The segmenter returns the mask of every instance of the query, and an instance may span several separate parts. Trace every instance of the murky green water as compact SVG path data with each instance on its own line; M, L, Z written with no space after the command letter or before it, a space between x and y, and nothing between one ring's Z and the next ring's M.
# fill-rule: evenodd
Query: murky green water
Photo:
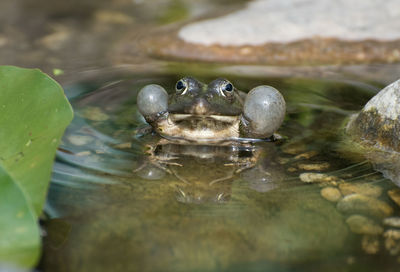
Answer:
M242 147L193 147L160 143L160 136L142 133L145 124L135 105L137 93L144 84L157 83L172 91L180 76L175 74L132 75L107 79L99 78L67 87L77 116L67 130L58 152L46 209L48 217L43 224L45 230L43 258L39 268L44 271L395 271L400 265L399 253L387 245L388 239L384 232L391 228L382 223L388 216L399 216L400 209L386 194L396 186L373 169L370 163L352 153L348 145L343 144L343 123L350 114L359 110L379 88L351 81L332 81L302 78L251 78L229 77L236 87L246 91L260 84L272 85L282 92L287 102L287 118L279 132L284 138L283 142L258 144ZM365 216L375 228L369 231L349 229L348 218L355 215ZM352 193L368 199L361 203L342 200ZM303 173L325 173L319 179ZM214 78L194 75L206 83ZM253 167L247 169L239 167L250 162ZM306 183L307 177L314 178L314 182ZM147 155L154 148L153 156Z

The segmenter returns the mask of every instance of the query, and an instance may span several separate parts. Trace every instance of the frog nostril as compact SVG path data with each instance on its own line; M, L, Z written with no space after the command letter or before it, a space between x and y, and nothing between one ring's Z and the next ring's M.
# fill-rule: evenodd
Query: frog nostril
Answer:
M209 108L210 106L207 100L203 98L196 98L192 108L192 112L193 114L204 115L208 113L209 112Z

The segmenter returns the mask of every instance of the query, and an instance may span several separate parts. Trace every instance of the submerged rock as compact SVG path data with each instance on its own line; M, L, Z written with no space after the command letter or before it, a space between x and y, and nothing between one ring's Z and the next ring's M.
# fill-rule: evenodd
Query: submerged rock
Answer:
M321 196L328 200L328 201L335 202L339 201L341 199L342 195L340 191L336 188L332 187L324 187L320 192Z
M364 235L362 238L361 242L361 246L365 253L370 254L375 254L379 252L380 244L379 236L375 235Z
M382 188L376 185L375 185L368 183L343 183L339 185L340 192L344 195L348 195L356 193L359 194L377 198L378 197L382 194Z
M331 165L327 162L322 162L320 163L304 163L298 164L298 168L302 170L313 171L320 171L328 169L330 166Z
M400 217L388 217L383 220L383 224L387 226L396 228L400 228Z
M398 230L389 229L384 233L385 241L385 247L388 252L392 255L396 255L400 253L400 231Z
M388 191L388 194L391 199L400 207L400 189L396 188L394 189L392 189Z
M106 121L110 118L107 114L103 112L103 110L99 107L98 107L89 106L85 108L83 115L86 119L93 121L100 121L98 122Z
M337 177L321 173L312 173L306 172L300 174L299 177L300 180L306 183L330 183L330 182L334 183L339 180Z
M337 209L342 212L348 214L361 214L370 215L375 217L382 218L390 216L394 212L391 206L384 202L375 198L359 194L352 194L345 197L340 201L339 201L337 205Z
M360 215L351 215L346 221L346 222L349 226L350 230L354 233L360 234L377 235L378 235L384 232L383 228L372 220L364 216Z

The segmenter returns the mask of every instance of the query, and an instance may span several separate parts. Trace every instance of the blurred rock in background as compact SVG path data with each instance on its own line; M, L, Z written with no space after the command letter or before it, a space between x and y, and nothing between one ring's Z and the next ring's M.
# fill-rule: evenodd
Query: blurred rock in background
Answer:
M249 3L246 8L221 17L188 24L176 31L175 35L162 35L149 43L150 50L154 55L196 60L277 65L353 64L358 63L391 63L400 61L400 2L395 0L382 1L376 0L352 0L348 1L314 0L291 0L287 1L273 0L256 0Z

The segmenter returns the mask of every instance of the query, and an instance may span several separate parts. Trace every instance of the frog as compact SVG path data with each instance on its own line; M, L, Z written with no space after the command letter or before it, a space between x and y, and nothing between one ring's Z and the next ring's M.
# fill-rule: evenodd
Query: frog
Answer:
M281 93L273 87L265 85L257 86L246 93L237 89L228 79L218 78L206 84L192 77L185 77L177 81L175 88L175 92L169 95L162 86L155 84L146 85L139 92L137 98L138 110L154 131L163 137L169 139L201 144L218 144L243 139L275 139L274 134L283 122L286 110L286 103Z
M153 143L146 145L145 153L146 157L134 172L146 179L160 179L165 172L176 178L181 183L176 186L177 200L184 203L224 202L228 201L230 197L231 180L239 175L251 175L251 184L258 184L255 180L262 180L261 184L265 183L265 176L268 180L275 179L275 169L266 169L265 159L273 160L273 146L257 146L252 143L258 139L267 144L277 138L276 131L282 123L285 115L286 107L284 98L275 88L264 85L253 88L248 94L239 90L229 81L223 78L218 78L206 84L191 77L184 77L176 82L174 92L170 95L162 86L155 84L150 84L143 87L138 94L137 99L138 110L154 131L161 136L161 139L153 138Z

